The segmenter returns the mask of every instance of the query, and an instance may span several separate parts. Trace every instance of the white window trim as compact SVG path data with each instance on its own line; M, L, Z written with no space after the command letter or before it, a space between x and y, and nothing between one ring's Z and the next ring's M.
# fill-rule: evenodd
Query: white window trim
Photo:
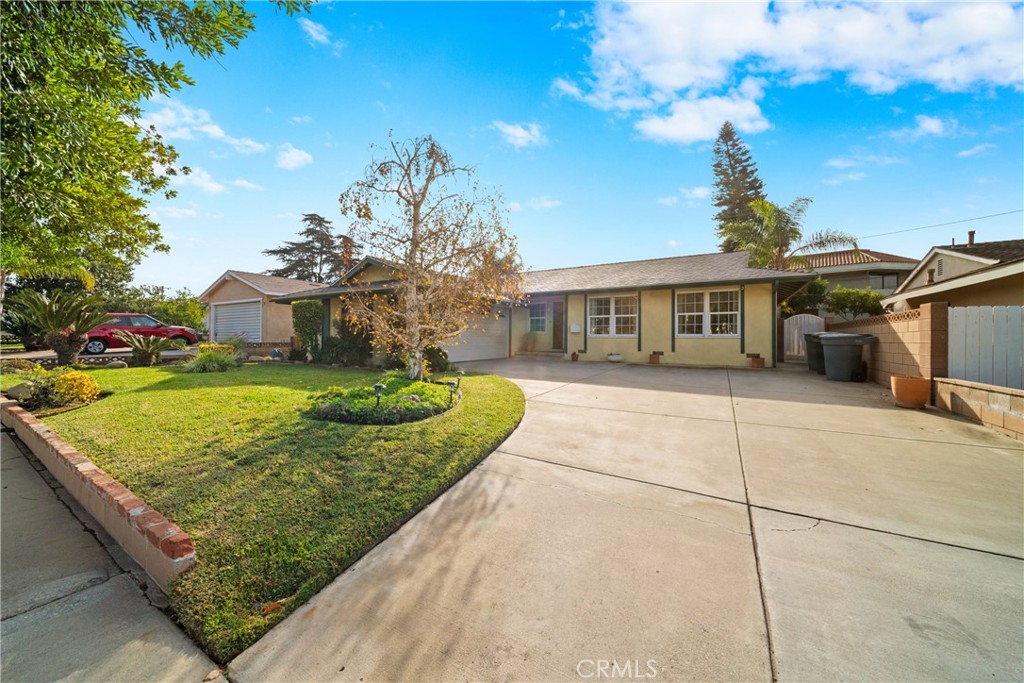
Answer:
M639 331L639 312L640 300L638 292L620 292L618 293L601 294L588 296L586 315L587 334L588 338L609 339L613 338L636 339ZM615 320L617 316L615 312L615 297L635 297L637 313L627 314L620 317L632 317L636 319L637 332L632 334L598 334L590 332L591 328L591 318L596 317L609 317L609 330L615 330ZM590 311L590 305L593 300L609 298L609 315L593 316Z
M677 339L737 339L742 336L743 310L743 297L739 296L738 303L739 307L736 313L738 333L734 334L711 334L710 292L740 292L740 287L726 287L724 288L699 289L676 290L673 303L674 310L673 331ZM703 332L699 334L679 334L679 318L681 314L679 310L678 295L687 294L702 293L704 298L702 317Z
M543 302L535 302L528 305L528 319L529 331L532 333L547 333L547 304ZM538 317L533 316L533 307L542 307L542 315ZM541 323L541 329L533 330L533 322L538 319Z

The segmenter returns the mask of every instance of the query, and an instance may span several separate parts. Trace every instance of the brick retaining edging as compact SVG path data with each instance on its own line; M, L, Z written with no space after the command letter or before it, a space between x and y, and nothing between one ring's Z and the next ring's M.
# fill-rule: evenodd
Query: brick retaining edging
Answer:
M985 425L993 430L1024 442L1024 391L1020 390L970 381L947 378L934 378L936 400L935 405L945 411L962 416Z
M17 405L16 401L4 398L0 403L0 421L6 427L12 429L56 478L147 573L165 592L171 580L195 564L196 557L191 537L68 444L33 415Z

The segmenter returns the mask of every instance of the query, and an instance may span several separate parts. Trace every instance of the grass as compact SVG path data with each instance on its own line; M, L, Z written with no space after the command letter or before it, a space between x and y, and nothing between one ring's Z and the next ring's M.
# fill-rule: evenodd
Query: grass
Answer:
M20 351L24 351L24 345L19 341L8 342L6 341L4 342L0 342L0 351L10 351L15 352Z
M522 391L501 377L467 375L462 382L463 399L449 412L426 420L394 426L366 426L317 421L305 415L310 396L333 385L355 387L374 383L378 373L287 365L248 365L225 373L187 374L173 367L91 371L104 389L115 393L86 408L46 417L47 425L193 536L198 563L170 587L171 605L181 625L219 663L231 659L472 468L515 428L524 411ZM264 605L287 599L284 607L264 615ZM13 376L1 377L4 388L15 382Z

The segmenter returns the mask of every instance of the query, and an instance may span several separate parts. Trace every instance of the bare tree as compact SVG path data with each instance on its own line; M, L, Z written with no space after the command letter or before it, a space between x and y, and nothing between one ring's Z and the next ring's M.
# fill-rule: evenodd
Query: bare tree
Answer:
M473 167L456 166L448 152L429 135L399 143L392 137L387 145L373 149L384 152L384 158L374 158L363 177L339 196L342 215L354 219L351 235L373 255L392 265L394 282L387 292L358 291L345 298L350 321L372 331L375 344L408 356L409 378L422 378L423 350L451 340L483 316L491 315L497 302L521 299L517 242L505 229L500 196L480 193ZM351 285L362 285L357 276Z

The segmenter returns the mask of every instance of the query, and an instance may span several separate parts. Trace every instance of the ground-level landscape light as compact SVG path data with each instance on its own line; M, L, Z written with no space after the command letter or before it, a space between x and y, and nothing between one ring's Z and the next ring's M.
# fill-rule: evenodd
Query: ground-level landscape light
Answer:
M458 370L456 374L457 374L457 378L456 389L459 389L461 386L461 380L464 374L464 370Z
M382 394L383 390L386 388L384 384L380 383L376 383L373 387L375 391L375 395L377 400L376 403L377 407L379 407Z
M456 392L457 388L457 383L454 381L448 381L444 383L447 384L449 388L449 408L453 407L454 396Z

